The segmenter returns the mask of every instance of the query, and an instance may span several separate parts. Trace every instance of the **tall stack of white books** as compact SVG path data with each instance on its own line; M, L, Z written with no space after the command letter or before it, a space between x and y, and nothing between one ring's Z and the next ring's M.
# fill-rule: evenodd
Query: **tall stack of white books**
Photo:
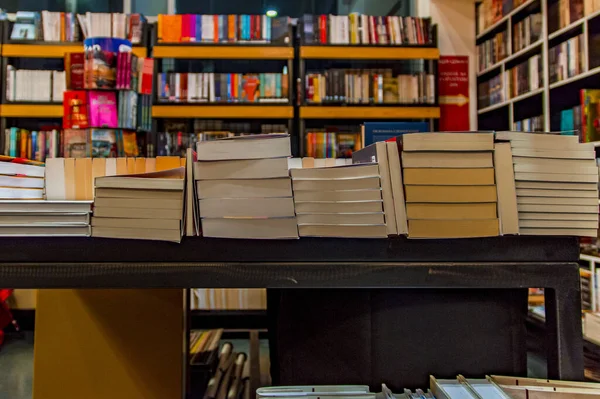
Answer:
M590 143L579 143L577 136L507 132L498 132L496 139L510 141L513 160L520 235L564 235L597 237L599 215L598 170L596 165L594 145Z
M212 141L198 142L197 147L197 162L194 166L194 177L196 185L203 236L208 237L260 239L287 239L298 238L298 233L288 167L288 158L291 154L289 134L268 134L236 137Z

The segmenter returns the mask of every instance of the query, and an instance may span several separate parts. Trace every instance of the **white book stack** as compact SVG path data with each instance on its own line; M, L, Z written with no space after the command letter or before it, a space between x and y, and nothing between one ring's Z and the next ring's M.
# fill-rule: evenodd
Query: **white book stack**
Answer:
M25 70L27 69L18 70L9 65L7 68L6 93L6 97L8 101L23 102L62 102L64 92L66 88L65 75L65 71L37 70Z
M578 143L578 136L570 136L509 132L499 132L496 140L510 140L513 159L520 235L560 235L597 237L599 215L598 182L598 167L596 166L594 145L590 143Z
M379 164L356 164L334 167L291 169L291 173L294 191L294 199L300 237L308 236L329 237L338 237L383 238L387 237L387 231L383 209Z
M298 233L288 167L288 158L291 154L289 134L269 134L236 137L212 141L197 142L197 162L194 166L194 175L199 202L199 208L203 235L207 237L261 239L283 239L298 238Z
M92 205L92 201L72 201L20 200L0 200L0 236L80 236L84 237L90 235L90 217Z

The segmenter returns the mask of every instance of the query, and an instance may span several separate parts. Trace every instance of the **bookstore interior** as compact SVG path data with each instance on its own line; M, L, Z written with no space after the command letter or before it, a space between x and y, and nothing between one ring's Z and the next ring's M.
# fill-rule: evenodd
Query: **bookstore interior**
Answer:
M600 0L174 0L62 1L0 0L0 252L0 399L470 399L600 399L600 196Z

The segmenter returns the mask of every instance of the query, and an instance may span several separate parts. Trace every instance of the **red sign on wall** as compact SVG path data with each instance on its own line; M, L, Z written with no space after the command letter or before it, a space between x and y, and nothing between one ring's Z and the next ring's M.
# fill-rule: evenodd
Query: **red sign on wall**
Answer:
M440 56L438 67L438 83L440 110L441 111L439 127L441 131L470 131L469 90L469 60L468 56Z

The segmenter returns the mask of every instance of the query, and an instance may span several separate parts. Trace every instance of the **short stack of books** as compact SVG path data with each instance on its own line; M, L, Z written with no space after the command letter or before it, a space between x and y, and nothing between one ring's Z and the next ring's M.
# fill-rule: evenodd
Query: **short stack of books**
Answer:
M94 212L92 220L92 237L143 239L181 242L184 199L185 168L181 167L152 173L99 177L95 179L95 189Z
M499 236L499 222L497 214L497 193L493 161L494 139L493 133L414 133L402 135L402 157L408 224L408 234L410 238L453 238Z
M510 141L514 168L520 235L563 235L596 237L599 219L598 190L598 167L596 166L594 145L590 143L578 143L578 136L572 136L510 132L499 132L496 139Z
M264 135L243 136L197 143L197 162L194 169L201 221L202 232L205 237L266 239L279 239L298 238L298 232L288 168L288 158L291 154L289 134L268 134Z
M90 236L90 217L92 201L77 201L13 200L0 200L0 236Z
M44 182L45 167L43 163L39 162L6 156L0 156L0 199L23 200L41 200L44 196L44 192L45 180Z
M356 164L332 167L291 169L291 173L294 190L294 198L300 236L385 238L387 234L381 188L379 164Z

